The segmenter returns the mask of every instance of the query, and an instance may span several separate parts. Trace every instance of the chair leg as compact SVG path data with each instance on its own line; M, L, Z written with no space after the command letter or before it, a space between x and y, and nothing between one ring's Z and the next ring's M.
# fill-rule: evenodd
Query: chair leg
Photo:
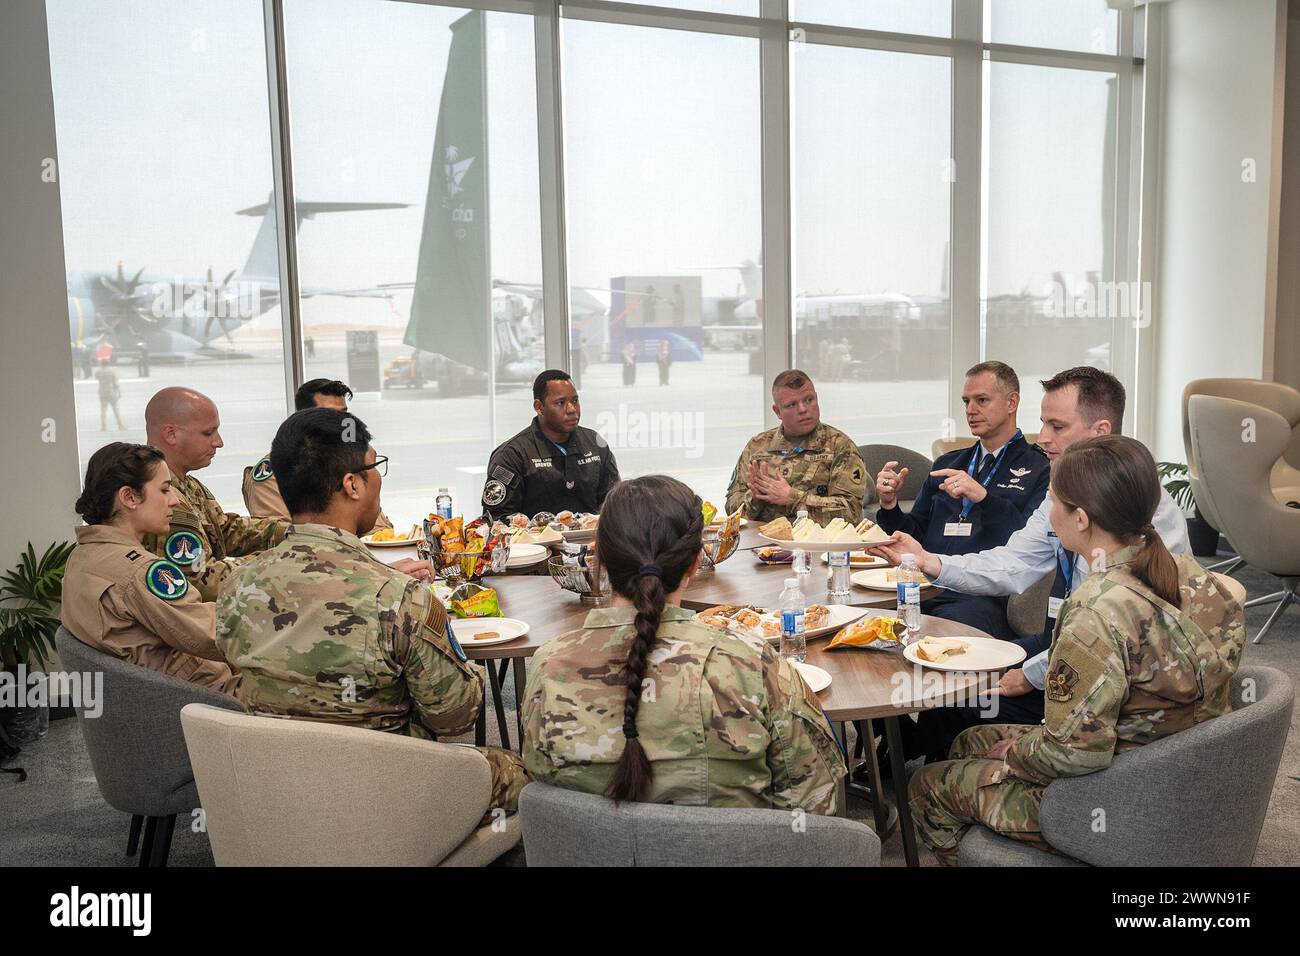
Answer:
M1245 559L1238 557L1234 558L1230 558L1208 567L1207 570L1229 576L1245 565Z
M130 857L134 856L138 848L144 817L138 814L132 816L128 839L127 856Z
M1285 592L1277 607L1252 641L1253 644L1260 644L1277 619L1283 614L1288 606L1297 600L1296 588L1300 586L1300 580L1292 583L1289 590Z
M142 868L148 867L153 851L158 819L157 817L150 816L145 819L143 843L140 849L138 866Z
M1283 599L1286 595L1286 591L1279 591L1248 600L1243 606L1246 608L1252 608L1257 606L1273 604Z
M176 818L174 814L169 816L158 818L159 823L152 851L152 856L149 866L157 868L161 868L167 865Z

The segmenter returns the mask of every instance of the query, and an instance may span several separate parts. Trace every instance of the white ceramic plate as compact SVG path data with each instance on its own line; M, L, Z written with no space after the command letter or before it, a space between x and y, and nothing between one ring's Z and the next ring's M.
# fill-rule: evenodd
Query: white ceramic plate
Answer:
M381 540L377 541L366 535L360 539L367 547L376 548L384 548L405 547L412 548L416 546L417 538L413 537L391 540Z
M487 617L483 618L451 619L452 630L461 646L467 650L477 647L481 647L504 643L514 640L528 633L529 625L525 622L509 618ZM475 639L475 634L496 631L499 635L493 638Z
M886 567L853 572L850 577L850 582L866 589L897 592L897 582L890 582L887 578L890 568ZM927 578L924 586L935 586Z
M760 534L760 538L769 543L791 550L802 550L815 553L824 552L848 551L861 550L865 542L833 542L809 540L798 541L778 539Z
M1014 666L1024 660L1026 654L1023 648L1011 642L991 638L957 635L958 639L968 642L969 646L963 653L950 656L942 662L929 662L918 657L916 651L919 639L908 644L904 649L904 657L913 663L932 669L948 671L983 671L1000 670Z
M885 567L889 566L888 561L881 557L870 555L863 551L852 551L850 555L850 567L854 569L865 569ZM829 564L829 558L828 553L824 553L822 557L823 563Z
M532 566L548 558L551 550L542 544L532 544L522 543L511 545L505 567L509 569L528 567Z
M802 662L792 661L793 666L797 669L809 687L814 693L818 693L830 686L832 679L830 674L820 667Z

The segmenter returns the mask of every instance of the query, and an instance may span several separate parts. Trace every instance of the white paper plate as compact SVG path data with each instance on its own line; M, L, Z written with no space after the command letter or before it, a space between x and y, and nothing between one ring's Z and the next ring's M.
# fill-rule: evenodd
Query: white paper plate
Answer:
M477 647L482 647L509 642L529 633L529 625L525 622L509 618L451 618L452 630L461 646L467 650ZM495 630L500 636L479 640L474 639L474 635Z
M829 673L817 666L792 660L792 664L798 671L813 692L818 693L830 686L832 679Z
M859 619L868 613L868 608L837 604L825 605L828 609L827 623L820 627L805 631L805 640L826 636ZM779 641L779 635L767 639L775 642ZM744 631L736 631L751 636L756 636ZM764 609L765 612L775 609Z
M928 662L917 656L916 651L919 639L908 644L904 649L904 657L913 663L928 668L947 671L981 671L1000 670L1014 666L1024 660L1026 654L1024 648L1011 642L990 638L961 635L954 636L969 643L965 652L951 656L941 662Z
M410 537L402 539L388 540L374 540L368 536L359 539L368 547L375 548L387 548L402 547L415 548L418 539L415 537Z
M791 550L800 550L817 553L822 552L829 552L862 550L864 543L860 541L852 542L833 542L809 540L796 541L779 539L760 534L760 538L769 543Z
M551 550L542 544L532 544L522 543L511 545L505 567L509 569L528 567L532 566L548 558Z
M565 542L570 543L583 543L594 541L596 536L596 528L591 529L573 530L567 530L559 532Z
M855 551L850 553L850 567L854 569L869 569L889 566L888 561L884 558L868 554L864 551ZM823 563L829 564L829 553L823 553L822 558Z
M858 571L851 574L850 581L854 584L867 589L897 592L897 582L891 582L887 580L888 573L891 569L886 567ZM927 579L923 586L935 586Z

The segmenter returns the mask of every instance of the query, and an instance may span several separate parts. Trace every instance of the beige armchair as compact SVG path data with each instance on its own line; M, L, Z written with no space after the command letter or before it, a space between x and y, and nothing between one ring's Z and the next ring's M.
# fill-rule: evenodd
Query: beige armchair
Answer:
M345 865L477 866L487 864L517 844L522 833L516 814L479 827L489 805L490 768L485 758L472 748L333 724L257 716L192 703L181 710L181 722L216 863L221 866L260 865L316 866Z
M1278 496L1273 480L1277 463L1291 442L1295 425L1291 419L1258 404L1206 394L1192 394L1187 397L1189 472L1194 475L1195 496L1203 514L1230 539L1240 557L1252 566L1280 577L1284 584L1278 606L1253 641L1258 644L1289 605L1297 600L1300 583L1300 509L1288 507ZM1300 420L1300 405L1296 407L1296 420Z

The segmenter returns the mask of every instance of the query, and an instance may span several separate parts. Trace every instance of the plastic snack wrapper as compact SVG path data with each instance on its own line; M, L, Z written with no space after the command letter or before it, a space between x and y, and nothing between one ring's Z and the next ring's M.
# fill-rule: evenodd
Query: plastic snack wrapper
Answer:
M466 583L451 593L449 606L451 611L457 618L501 617L497 592L492 588L472 583Z
M902 648L907 642L907 630L897 617L871 616L856 621L838 631L827 645L827 650L842 647L862 648L876 650L888 650Z

